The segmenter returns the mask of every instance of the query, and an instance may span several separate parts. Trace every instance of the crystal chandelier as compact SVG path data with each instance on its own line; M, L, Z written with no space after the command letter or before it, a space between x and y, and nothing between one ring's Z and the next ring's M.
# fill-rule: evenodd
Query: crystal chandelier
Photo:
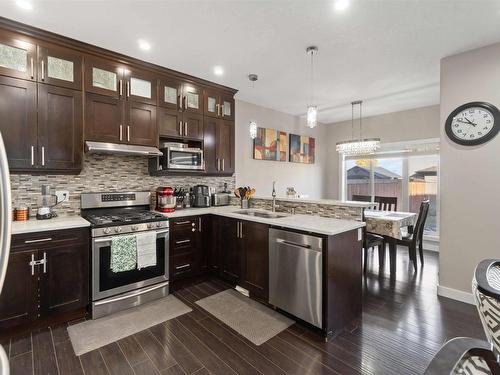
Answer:
M311 46L306 49L306 52L311 58L310 83L311 87L311 103L315 102L314 101L314 86L313 88L314 68L313 61L314 55L316 55L318 51L318 48L314 46ZM317 115L318 109L316 105L309 104L307 107L306 123L309 128L314 128L317 124Z
M362 139L362 101L354 101L351 103L352 109L352 120L351 124L352 128L352 140L348 141L336 142L336 151L346 156L351 156L373 154L380 146L380 138L372 138ZM359 112L360 116L359 121L359 138L355 140L354 133L354 106L359 104Z

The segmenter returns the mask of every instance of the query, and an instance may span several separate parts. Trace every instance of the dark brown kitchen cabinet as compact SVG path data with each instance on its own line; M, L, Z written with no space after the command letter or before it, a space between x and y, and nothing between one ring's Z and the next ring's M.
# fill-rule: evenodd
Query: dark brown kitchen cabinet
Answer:
M219 170L219 162L217 157L216 144L216 140L217 128L219 120L215 118L211 117L205 116L203 129L204 135L203 137L204 141L204 152L205 170L207 174L218 174Z
M241 279L240 284L243 288L247 289L252 297L266 301L268 300L269 280L269 226L265 224L249 221L241 221L240 228L240 241L242 261Z
M127 68L124 73L125 87L125 95L128 101L144 103L153 105L157 105L157 79L155 75L151 73L142 70Z
M37 56L38 81L47 84L78 90L82 90L82 55L74 51L53 45L39 46Z
M72 229L13 235L6 277L0 300L0 329L6 329L40 319L56 317L60 314L81 310L82 317L88 301L89 271L89 232L87 228Z
M87 56L84 63L84 72L85 80L84 87L85 91L97 94L108 96L115 98L120 98L124 96L125 85L124 66L121 64L111 61Z
M201 87L195 84L191 83L183 83L182 90L182 100L181 104L183 112L190 112L199 114L203 116L203 91Z
M126 142L135 145L158 146L158 129L156 121L156 106L132 101L126 103L126 136L122 136L126 139Z
M55 86L45 85L38 85L38 166L43 169L52 170L73 170L77 171L81 170L83 149L83 134L82 95L81 91L74 90Z
M183 114L184 129L183 134L184 138L200 140L204 139L203 138L203 115L196 113L187 112Z
M124 105L123 101L113 97L90 93L86 93L85 120L85 140L116 143L121 143L124 139L124 127L123 123L124 111Z
M2 75L34 81L36 80L36 44L31 40L22 35L13 33L3 30L0 34L0 75Z
M183 97L183 93L182 91L183 85L181 81L173 78L167 77L163 77L159 79L159 92L158 105L162 107L178 111L182 111Z
M36 83L4 76L0 76L0 131L2 134L11 171L23 171L33 169L38 163L38 159L37 146L38 142L37 129L37 102Z
M220 276L227 280L229 283L238 284L241 278L242 264L242 253L239 239L240 227L241 221L232 218L220 217L218 221L218 244L219 248L218 251L220 258Z
M204 123L204 149L205 169L206 173L218 175L229 175L234 173L234 161L235 155L234 146L235 138L234 122L224 120L205 116Z
M183 115L180 111L174 109L170 109L163 107L158 107L157 110L158 125L159 137L172 137L181 138L183 131L183 123L182 119Z
M204 114L207 116L226 119L227 120L234 120L234 99L232 94L228 94L215 90L209 89L205 89L204 94Z

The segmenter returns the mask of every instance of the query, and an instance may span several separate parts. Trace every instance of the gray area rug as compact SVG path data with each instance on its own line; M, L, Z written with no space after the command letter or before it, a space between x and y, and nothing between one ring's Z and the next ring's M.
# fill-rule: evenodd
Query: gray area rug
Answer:
M259 346L293 324L294 321L267 307L242 295L237 291L230 289L202 299L196 302L200 306L214 316L256 345Z
M76 355L79 356L136 333L158 324L192 311L193 310L172 295L170 295L162 299L129 309L101 318L94 320L90 320L68 327L68 332Z

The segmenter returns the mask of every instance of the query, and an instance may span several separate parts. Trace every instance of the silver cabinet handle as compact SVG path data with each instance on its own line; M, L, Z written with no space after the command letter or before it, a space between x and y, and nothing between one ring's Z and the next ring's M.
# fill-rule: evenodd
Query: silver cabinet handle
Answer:
M179 121L179 133L182 137L183 134L182 127L182 121Z
M130 84L128 80L126 83L126 90L127 98L130 97Z
M35 266L34 254L31 254L31 261L28 263L31 268L31 275L34 276Z
M47 256L45 251L43 254L43 259L39 260L35 260L34 258L34 254L31 254L31 262L30 260L29 265L31 268L31 272L32 276L34 275L35 267L35 266L42 265L43 265L43 273L46 273L47 271Z
M243 238L243 226L241 221L239 222L240 226L240 238Z
M190 266L189 262L188 264L183 265L175 267L176 270L180 270L182 269L189 268Z
M31 69L31 79L34 79L34 59L32 58L30 59Z
M44 262L42 263L43 265L43 273L46 273L47 271L47 256L46 252L43 252L43 258L41 262Z
M184 102L184 110L188 109L187 108L187 96L184 96L183 100Z
M31 240L25 240L24 243L27 244L35 243L46 242L50 241L53 239L50 237L46 238Z
M183 225L191 223L192 222L188 220L188 221L175 222L176 225Z
M44 81L45 79L45 71L44 73L45 67L45 62L42 58L41 65L41 80Z
M189 123L185 122L184 127L184 135L187 136L188 134L188 124Z
M122 141L123 139L123 126L121 123L119 126L119 140Z
M189 239L185 240L182 240L174 242L177 244L182 244L191 242L191 240Z
M217 104L216 105L216 113L218 117L219 115L219 106L221 105Z
M202 232L201 217L199 217L198 220L198 228L199 232Z
M123 82L121 78L119 81L119 96L121 97L123 94Z
M32 144L31 149L31 164L33 167L34 163L34 147Z
M224 104L221 104L220 107L221 110L219 111L221 112L220 116L223 117L224 117Z
M237 222L237 238L240 238L240 231L239 222Z
M222 158L222 171L225 171L225 160L226 159Z
M220 160L221 159L217 158L217 171L220 171Z
M130 126L127 126L127 141L130 142Z
M42 157L42 166L45 166L45 147L43 146L41 147Z
M182 96L179 94L177 99L178 103L178 109L181 110L182 110Z

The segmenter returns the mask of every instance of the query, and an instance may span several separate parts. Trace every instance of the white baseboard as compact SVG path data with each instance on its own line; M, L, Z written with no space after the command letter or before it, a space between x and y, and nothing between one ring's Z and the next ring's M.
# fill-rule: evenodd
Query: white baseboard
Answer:
M468 293L460 290L450 288L438 285L437 290L437 294L440 296L452 299L466 303L471 304L475 304L474 299L472 293Z

